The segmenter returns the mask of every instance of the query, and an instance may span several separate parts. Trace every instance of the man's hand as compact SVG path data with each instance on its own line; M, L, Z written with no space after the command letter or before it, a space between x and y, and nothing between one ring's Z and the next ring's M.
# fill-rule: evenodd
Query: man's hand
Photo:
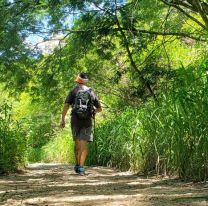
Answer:
M61 120L60 127L60 128L64 128L65 126L65 120Z
M65 117L67 112L69 108L69 104L67 103L65 103L63 110L61 119L60 128L64 128L65 126Z
M101 106L100 108L96 108L95 111L95 113L98 113L102 111L102 110Z

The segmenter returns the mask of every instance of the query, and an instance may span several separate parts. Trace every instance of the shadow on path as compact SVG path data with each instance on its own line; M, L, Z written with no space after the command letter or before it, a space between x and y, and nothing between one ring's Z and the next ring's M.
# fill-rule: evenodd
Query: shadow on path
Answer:
M109 168L103 167L87 167L87 176L80 176L74 173L73 166L62 164L34 164L28 166L27 171L23 174L14 174L6 176L0 176L0 205L8 206L33 205L43 206L50 205L55 205L59 206L66 205L92 206L97 205L110 205L108 206L121 205L123 206L128 205L182 205L208 205L208 185L206 184L181 183L180 181L167 179L147 178L139 177L128 172L119 172Z

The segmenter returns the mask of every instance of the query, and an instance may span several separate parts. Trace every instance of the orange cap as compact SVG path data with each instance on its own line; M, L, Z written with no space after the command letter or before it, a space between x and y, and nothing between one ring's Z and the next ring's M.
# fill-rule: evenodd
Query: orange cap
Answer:
M88 80L89 79L84 79L82 78L78 75L75 80L75 82L79 83L80 84L86 84Z

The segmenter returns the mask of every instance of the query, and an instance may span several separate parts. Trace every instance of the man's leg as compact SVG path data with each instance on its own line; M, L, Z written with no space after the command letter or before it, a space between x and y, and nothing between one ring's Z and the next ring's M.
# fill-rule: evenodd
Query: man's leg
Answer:
M81 151L81 144L79 143L81 143L80 139L76 139L75 142L74 150L76 162L76 165L80 165L80 161Z
M80 140L81 153L80 156L79 163L81 164L79 164L82 168L84 166L87 155L87 143L89 143L85 140Z

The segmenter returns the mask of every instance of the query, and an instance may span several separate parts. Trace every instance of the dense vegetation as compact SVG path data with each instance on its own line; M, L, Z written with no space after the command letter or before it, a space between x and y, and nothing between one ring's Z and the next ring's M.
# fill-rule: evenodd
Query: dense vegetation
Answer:
M97 143L98 159L91 157L90 162L98 161L102 165L116 166L122 169L131 169L135 171L142 171L146 174L150 173L165 174L178 174L183 178L193 178L197 180L206 178L207 174L207 160L208 154L207 150L208 146L207 133L207 98L208 90L207 83L208 79L204 72L199 72L192 68L188 69L183 69L179 70L181 76L175 82L172 88L165 89L158 97L158 103L153 102L149 102L139 109L130 107L125 109L122 113L113 114L111 118L99 124L96 133Z
M89 145L89 151L88 164L110 165L125 170L129 169L147 174L173 174L181 177L202 180L208 178L208 151L207 128L208 118L207 79L208 63L207 59L208 17L208 5L206 1L200 0L130 0L126 1L112 0L89 0L85 1L67 0L51 1L43 0L21 1L17 0L11 1L5 0L0 3L1 12L0 35L2 40L0 46L0 89L2 93L0 115L0 172L14 170L32 161L42 161L73 162L73 143L69 135L69 128L62 131L58 128L61 111L65 97L74 84L75 75L81 71L86 71L90 79L90 86L95 89L102 102L104 110L96 119L95 142ZM51 45L51 50L41 49L41 45Z

